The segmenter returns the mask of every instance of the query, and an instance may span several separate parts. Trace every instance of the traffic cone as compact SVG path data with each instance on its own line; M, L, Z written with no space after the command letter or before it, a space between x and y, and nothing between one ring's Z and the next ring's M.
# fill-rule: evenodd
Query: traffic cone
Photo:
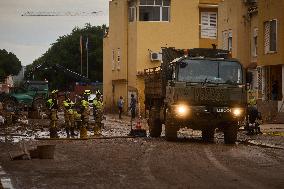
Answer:
M140 116L136 124L136 129L139 129L139 131L142 127L141 121L141 117Z

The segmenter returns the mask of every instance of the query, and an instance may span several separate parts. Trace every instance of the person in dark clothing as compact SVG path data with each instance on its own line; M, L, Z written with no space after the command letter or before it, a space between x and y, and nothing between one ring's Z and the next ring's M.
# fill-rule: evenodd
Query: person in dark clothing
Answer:
M278 81L274 81L272 85L272 92L271 90L272 94L272 100L277 100L278 98Z
M124 103L123 97L121 95L118 101L119 116L119 119L122 119L122 115Z
M131 94L130 110L131 112L131 118L134 119L136 115L136 107L137 101L134 96L134 94Z

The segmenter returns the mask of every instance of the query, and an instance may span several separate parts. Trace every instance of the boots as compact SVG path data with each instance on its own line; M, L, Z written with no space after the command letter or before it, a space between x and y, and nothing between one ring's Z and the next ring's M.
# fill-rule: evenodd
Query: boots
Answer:
M66 127L66 130L67 138L70 138L70 131L69 127Z
M86 126L85 128L84 126L80 128L80 138L87 138L87 131Z
M59 138L57 131L58 130L54 127L51 127L50 130L50 138Z
M71 138L74 138L75 136L74 127L72 127L70 128L71 134Z
M93 129L94 133L95 136L100 135L101 135L101 125L98 123L96 123Z

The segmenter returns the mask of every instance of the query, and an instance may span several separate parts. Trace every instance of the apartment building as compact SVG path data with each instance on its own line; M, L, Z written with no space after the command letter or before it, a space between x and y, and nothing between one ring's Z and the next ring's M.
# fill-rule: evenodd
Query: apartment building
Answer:
M284 18L283 9L284 11L284 0L275 1L267 0L225 0L219 4L218 14L219 16L218 35L220 36L218 42L219 47L232 51L232 56L240 60L242 64L254 74L252 87L258 100L258 105L261 110L265 111L269 110L267 113L269 117L273 117L274 112L282 111L283 107L284 79L284 73L283 69L284 59L284 28L283 24Z
M143 73L144 69L159 66L161 58L161 47L174 47L182 49L184 48L209 47L218 43L218 32L217 28L218 20L218 4L221 0L113 0L109 2L109 30L104 39L104 76L103 80L104 86L104 101L107 110L114 110L120 96L123 96L126 102L126 109L130 101L130 95L134 94L138 100L139 104L140 113L144 114L144 82Z

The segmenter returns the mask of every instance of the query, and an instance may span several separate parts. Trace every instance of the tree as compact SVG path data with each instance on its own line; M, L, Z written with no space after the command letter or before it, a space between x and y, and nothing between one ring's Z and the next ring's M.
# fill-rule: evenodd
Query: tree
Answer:
M31 65L27 66L27 73L34 68L39 65L51 65L59 64L64 67L75 72L80 74L81 70L80 38L81 35L83 39L82 43L83 55L83 75L86 76L86 49L85 47L87 38L88 38L89 66L89 79L92 81L102 81L103 75L102 76L103 68L103 41L104 33L106 29L106 25L100 26L91 26L90 24L86 24L84 28L75 27L70 34L59 37L43 55L34 61ZM37 71L32 75L34 75L34 79L39 80L47 79L49 82L52 88L67 89L73 83L77 80L57 70L47 69Z
M0 77L3 78L4 78L10 75L17 75L21 69L22 68L21 63L15 54L8 52L4 49L0 49Z

